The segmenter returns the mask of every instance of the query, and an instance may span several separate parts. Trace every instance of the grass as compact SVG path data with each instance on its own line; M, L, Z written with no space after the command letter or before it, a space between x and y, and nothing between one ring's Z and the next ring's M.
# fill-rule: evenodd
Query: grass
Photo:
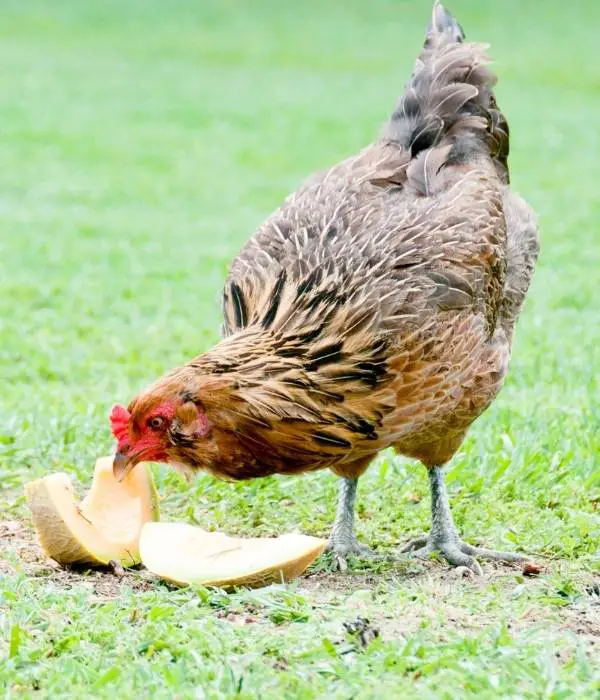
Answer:
M543 250L519 330L509 380L495 405L479 420L448 469L455 517L467 537L493 546L526 550L546 564L543 576L529 580L515 570L487 567L482 581L459 579L441 563L363 566L332 576L322 561L297 586L231 594L205 589L173 590L141 573L72 575L47 565L32 542L22 495L23 482L61 468L86 485L94 458L113 449L106 416L113 401L127 401L143 384L214 343L220 326L218 294L230 260L266 214L309 173L355 151L376 135L412 65L429 11L429 2L271 2L209 2L4 0L0 30L0 75L4 96L0 150L1 342L0 507L0 685L4 697L303 698L436 697L590 698L600 694L600 605L590 586L599 569L600 327L597 299L600 235L597 34L600 6L591 0L565 5L557 0L507 0L495 4L456 0L451 5L471 37L490 42L500 77L499 100L511 123L513 182L540 214ZM156 470L165 516L235 533L272 534L295 529L326 536L334 514L336 480L325 472L297 479L272 478L233 486L201 476L190 488L165 469ZM386 552L428 527L429 507L424 469L386 453L361 480L359 536ZM344 632L343 624L361 614L381 633L368 646Z

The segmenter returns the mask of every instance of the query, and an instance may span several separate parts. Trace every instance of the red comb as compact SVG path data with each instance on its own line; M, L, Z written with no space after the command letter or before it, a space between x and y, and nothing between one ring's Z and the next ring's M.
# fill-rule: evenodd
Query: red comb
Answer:
M130 414L122 405L115 405L112 410L110 416L111 430L114 436L119 442L125 439L128 435L128 429Z

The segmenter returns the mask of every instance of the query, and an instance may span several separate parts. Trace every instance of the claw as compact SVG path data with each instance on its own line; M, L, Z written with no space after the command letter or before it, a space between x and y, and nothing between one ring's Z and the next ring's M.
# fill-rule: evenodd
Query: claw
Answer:
M401 553L407 553L422 549L426 547L429 541L427 536L423 535L423 536L416 538L407 544L401 551Z
M458 566L453 570L457 577L463 578L467 578L471 579L474 578L475 574L472 569L464 566Z
M413 557L424 558L436 552L442 555L451 566L467 569L477 576L482 576L483 572L477 558L512 563L523 562L528 558L516 553L503 552L471 546L458 538L443 541L435 540L430 536L426 538L418 538L409 543L401 552L406 553L411 553Z
M339 571L343 573L347 571L348 565L347 559L344 555L340 554L334 554L332 560L332 567L331 567L333 571Z
M404 552L409 552L413 555L411 556L422 559L426 558L431 555L434 551L433 546L425 539L425 545L416 549L402 550L404 554ZM417 545L420 544L422 540L418 540L414 543Z
M337 571L345 572L348 568L347 556L352 555L363 560L379 560L383 557L374 552L366 545L362 544L355 538L348 541L331 538L327 544L326 551L332 552L332 570Z
M501 561L509 563L521 563L529 560L529 558L518 553L497 551L473 546L465 544L465 551L469 554L482 559Z
M443 477L443 466L434 466L429 471L430 486L432 499L432 529L430 535L426 538L419 538L405 547L403 552L413 552L413 556L425 556L434 552L439 552L453 567L464 567L478 576L482 576L482 570L477 558L513 563L526 561L527 558L515 553L499 552L469 545L461 540L453 521Z

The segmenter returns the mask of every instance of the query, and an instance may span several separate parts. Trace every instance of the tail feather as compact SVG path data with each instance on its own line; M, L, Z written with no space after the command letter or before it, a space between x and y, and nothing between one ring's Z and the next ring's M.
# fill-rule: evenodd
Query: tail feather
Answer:
M465 34L461 26L452 15L440 2L436 1L433 6L432 17L428 26L426 45L430 41L430 37L434 37L442 35L446 35L451 41L459 43L465 39Z
M501 179L508 183L507 161L509 146L508 124L497 107L492 89L497 79L487 65L489 61L483 45L464 42L465 35L460 25L439 2L435 2L423 51L417 60L413 74L386 127L384 135L410 151L412 159L421 152L442 143L455 145L449 158L463 161L479 152L487 152L494 160Z

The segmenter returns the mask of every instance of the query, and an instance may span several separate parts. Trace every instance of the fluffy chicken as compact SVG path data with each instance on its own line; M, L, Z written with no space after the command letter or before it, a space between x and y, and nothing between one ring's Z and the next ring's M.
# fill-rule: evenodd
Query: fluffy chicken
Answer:
M392 446L399 454L417 459L428 469L432 500L431 533L405 548L420 556L439 551L449 563L480 571L478 559L518 561L522 556L474 547L462 541L453 523L442 470L461 444L470 425L493 402L507 374L513 331L535 267L538 249L536 220L529 206L509 189L507 122L497 106L492 89L495 81L482 45L465 43L461 27L436 1L423 50L403 94L379 139L356 155L315 176L296 191L264 223L233 262L223 293L224 339L212 349L165 375L137 396L127 408L115 407L110 419L118 447L113 469L120 479L140 461L165 462L189 474L204 469L221 478L241 480L276 474L294 474L328 468L341 477L338 511L328 545L341 568L348 554L368 555L354 533L354 505L358 479L380 450Z

